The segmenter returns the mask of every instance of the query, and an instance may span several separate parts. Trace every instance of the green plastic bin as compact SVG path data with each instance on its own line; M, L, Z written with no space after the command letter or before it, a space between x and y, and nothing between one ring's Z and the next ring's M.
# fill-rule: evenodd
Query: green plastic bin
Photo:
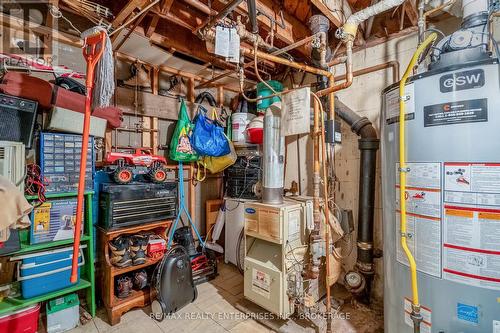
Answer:
M257 101L257 110L265 110L271 105L276 102L281 101L280 97L276 96L272 96L274 97L265 98ZM263 82L257 83L257 96L258 98L272 95L273 93ZM279 81L271 80L266 82L277 92L283 92L283 86Z

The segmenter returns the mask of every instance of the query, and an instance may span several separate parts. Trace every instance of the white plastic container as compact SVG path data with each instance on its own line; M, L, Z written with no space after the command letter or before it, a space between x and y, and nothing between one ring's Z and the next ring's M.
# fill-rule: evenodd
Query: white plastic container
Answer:
M47 303L47 333L60 333L68 331L76 327L79 321L79 300L77 294L70 294L59 298L51 300Z
M247 126L250 122L255 116L254 114L243 112L236 112L231 115L232 125L232 141L236 143L243 144L247 142L246 130Z

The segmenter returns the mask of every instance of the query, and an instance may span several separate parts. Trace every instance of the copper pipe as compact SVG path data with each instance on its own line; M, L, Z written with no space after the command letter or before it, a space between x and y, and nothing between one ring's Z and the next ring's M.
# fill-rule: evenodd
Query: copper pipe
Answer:
M335 112L334 108L335 104L334 98L329 98L329 120L334 120L335 118ZM329 79L329 87L331 87L335 86L335 82L337 79L336 77L332 76Z
M328 71L314 67L301 63L296 62L283 58L259 51L256 51L258 58L266 59L273 62L282 64L299 70L307 72L312 74L325 76L329 78L333 74ZM242 54L250 57L254 57L254 50L249 48L242 48Z
M346 81L342 83L338 84L316 92L319 97L334 93L334 92L348 88L352 83L353 76L352 69L352 51L353 41L349 40L346 43L346 61L345 65L346 69Z
M425 0L420 0L418 7L418 12L419 16L418 21L418 29L419 27L418 37L419 45L423 40L423 35L426 29L427 29L426 25L426 21L429 16L445 8L453 5L456 1L457 0L451 0L425 12L424 11L425 4Z
M360 76L374 72L385 69L392 68L392 73L393 79L392 77L393 82L395 82L399 81L399 62L397 61L388 61L388 62L361 69L353 72L352 75L354 77ZM335 81L344 80L346 80L346 76L342 75L343 76L339 76L335 77Z
M317 35L312 35L310 36L305 38L287 46L272 53L270 54L276 56L289 51L305 44L309 42L315 38L316 36Z
M217 11L214 10L205 4L197 0L184 0L187 4L199 10L208 15L214 16L218 14Z
M328 67L331 67L339 64L344 63L346 62L347 58L346 56L342 56L335 58L328 63Z
M323 209L325 216L325 244L326 252L325 250L326 258L326 278L325 282L326 288L326 313L328 314L327 321L327 332L331 332L331 325L332 319L330 315L331 309L331 286L330 277L331 273L330 260L330 236L329 229L330 231L329 214L330 214L329 207L328 177L327 172L326 142L325 139L325 123L322 115L321 124L321 147L323 175L323 192L324 202ZM330 101L330 107L333 109L334 102Z

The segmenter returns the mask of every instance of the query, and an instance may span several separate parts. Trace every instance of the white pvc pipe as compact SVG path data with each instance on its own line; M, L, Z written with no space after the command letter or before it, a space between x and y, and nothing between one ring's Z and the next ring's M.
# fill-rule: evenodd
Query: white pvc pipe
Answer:
M472 15L481 13L482 12L487 12L488 10L488 4L489 6L488 0L463 0L462 3L462 7L463 17L464 19Z

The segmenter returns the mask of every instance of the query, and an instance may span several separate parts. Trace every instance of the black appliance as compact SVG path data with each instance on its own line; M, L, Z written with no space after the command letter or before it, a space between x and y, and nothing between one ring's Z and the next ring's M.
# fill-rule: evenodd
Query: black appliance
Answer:
M261 179L261 156L239 156L234 164L226 169L225 173L226 179L226 195L231 198L253 199L257 199L257 196L255 192L255 188L257 184Z
M22 142L27 148L31 148L32 144L33 134L36 120L38 103L34 101L4 94L0 94L0 140Z
M156 293L156 299L153 300L151 306L153 315L156 320L160 321L164 319L166 315L173 314L188 304L197 299L197 290L193 281L191 261L187 251L182 245L176 245L169 250L155 270L152 279L152 287Z
M178 187L176 182L168 182L164 183L135 183L124 185L112 183L105 183L101 184L99 201L100 211L99 225L106 229L112 229L162 220L175 218L177 214Z
M184 226L175 230L173 238L175 243L183 246L187 251L189 256L192 257L196 255L197 255L197 253L195 245L194 238L191 231L191 227L189 226Z
M217 259L214 252L206 248L202 249L202 252L198 252L195 246L195 241L190 226L184 226L177 229L174 233L173 238L175 243L182 246L186 251L191 259L192 273L194 284L197 285L213 279L217 276Z

